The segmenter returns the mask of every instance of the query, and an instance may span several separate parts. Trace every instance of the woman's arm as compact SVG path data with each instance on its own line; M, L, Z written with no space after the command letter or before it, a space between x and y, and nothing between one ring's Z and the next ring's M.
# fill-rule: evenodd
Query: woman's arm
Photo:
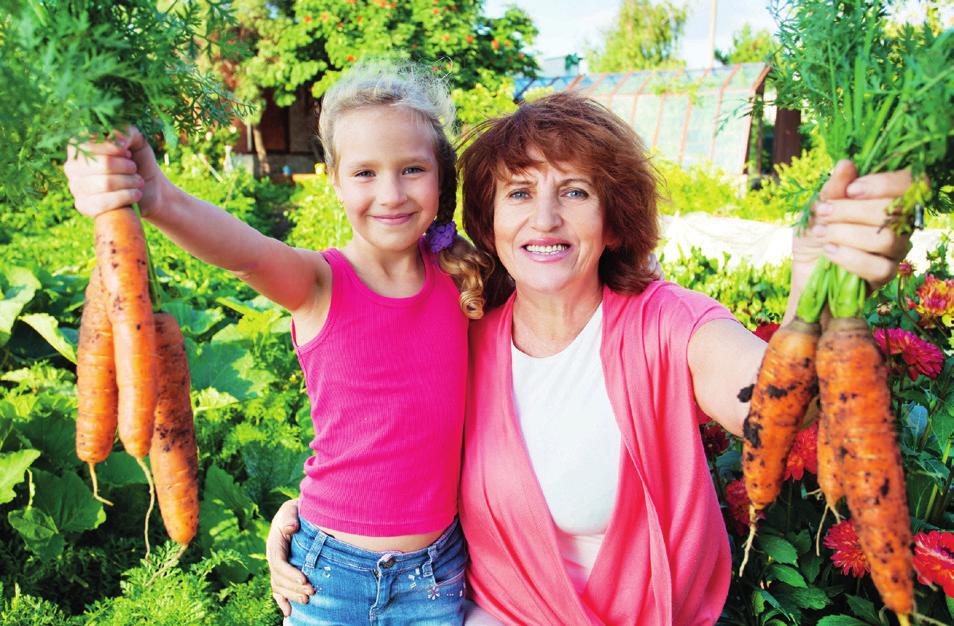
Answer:
M831 177L822 190L809 228L793 242L792 284L784 321L793 319L798 300L817 259L822 253L832 261L867 280L875 289L892 278L909 247L908 239L884 227L892 202L906 191L911 182L909 172L895 172L858 177L852 163L843 161L836 165ZM702 410L733 434L741 435L743 422L748 412L748 396L743 392L755 382L766 344L736 322L717 320L705 324L695 332L689 342L688 357L697 402Z
M284 502L273 518L266 542L266 558L270 572L271 591L284 616L289 616L291 612L290 600L303 604L308 603L308 598L314 591L302 572L289 563L291 538L298 529L298 500L294 499Z
M90 217L138 202L144 218L151 222L179 246L197 258L230 271L260 293L293 312L311 303L320 284L328 284L329 268L318 252L293 248L275 239L267 237L220 208L191 196L172 184L159 168L151 147L139 131L132 127L127 134L111 142L85 144L77 149L71 148L64 168L79 211Z

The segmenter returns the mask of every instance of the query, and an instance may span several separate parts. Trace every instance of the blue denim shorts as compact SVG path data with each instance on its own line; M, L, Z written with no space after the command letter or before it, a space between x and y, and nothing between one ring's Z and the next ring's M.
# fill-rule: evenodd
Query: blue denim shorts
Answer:
M468 559L465 541L457 519L431 546L412 552L375 552L365 550L335 539L299 516L300 529L291 538L290 563L304 573L315 590L307 604L291 603L292 611L284 626L354 626L362 624L381 626L457 626L463 623L463 605L465 593L465 571Z

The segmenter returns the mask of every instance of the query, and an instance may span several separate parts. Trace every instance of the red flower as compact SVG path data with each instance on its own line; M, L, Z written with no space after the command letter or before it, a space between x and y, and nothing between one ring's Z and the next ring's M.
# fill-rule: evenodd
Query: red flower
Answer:
M944 360L944 355L940 349L932 343L919 338L912 332L898 328L886 329L879 328L874 331L873 335L883 353L894 355L900 354L907 367L907 371L912 381L917 379L918 375L922 374L933 379L937 377L943 368Z
M309 16L305 16L304 18L304 22L306 23L310 23L312 18Z
M522 53L518 53L517 56L518 59L522 59L524 58L524 54L521 52Z
M904 261L899 264L898 269L898 273L900 276L907 277L913 275L914 271L913 265L910 262Z
M775 333L780 328L780 324L774 323L769 323L765 324L761 324L755 329L754 334L764 341L768 342Z
M918 303L911 302L908 306L917 312L920 318L919 324L927 328L934 328L940 325L947 327L954 325L954 279L940 280L929 274L925 278L925 282L916 292Z
M827 533L824 540L825 546L834 551L832 561L836 566L842 568L843 574L859 578L869 571L870 567L860 545L854 526L850 520L845 520L832 526Z
M915 537L914 567L918 575L918 580L923 584L932 584L940 586L948 597L954 598L954 532L944 532L932 531L927 533L918 533Z
M886 316L890 315L893 310L893 303L885 301L878 304L876 311L881 316Z
M729 447L729 440L726 432L717 422L710 422L701 426L703 443L706 454L711 458L717 457Z
M347 61L349 62L353 62L355 61L355 57L353 55L349 54L348 56L347 54Z
M751 503L747 495L743 479L739 479L729 483L726 487L726 501L730 518L731 525L735 534L740 536L744 536L748 534L749 521L749 510ZM764 511L758 511L758 519L764 519Z
M817 441L818 423L816 422L809 427L798 432L786 461L784 480L792 476L796 480L802 480L805 469L813 474L817 474Z

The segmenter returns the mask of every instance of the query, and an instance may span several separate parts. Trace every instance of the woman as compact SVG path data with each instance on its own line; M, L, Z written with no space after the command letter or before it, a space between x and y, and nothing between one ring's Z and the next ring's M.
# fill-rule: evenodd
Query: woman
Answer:
M712 299L654 278L642 263L658 242L654 173L634 132L605 108L571 94L560 94L523 106L513 115L486 123L461 158L465 226L476 246L496 262L487 289L488 305L498 307L471 328L470 383L459 514L472 553L468 579L475 602L499 621L516 624L712 624L722 611L731 574L727 536L696 426L706 414L737 435L748 410L738 393L754 381L765 346ZM822 250L833 261L879 285L891 277L907 243L881 227L888 204L908 186L904 172L856 179L852 165L841 163L826 186L811 231L795 242L789 319L816 258ZM294 507L285 507L276 516L268 548L276 600L305 593L299 575L282 562L282 525L294 526Z

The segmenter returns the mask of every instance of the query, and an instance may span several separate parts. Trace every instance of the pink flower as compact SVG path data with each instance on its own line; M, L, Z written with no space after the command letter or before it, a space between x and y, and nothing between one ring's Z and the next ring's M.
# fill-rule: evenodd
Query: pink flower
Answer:
M928 377L934 379L939 375L943 367L944 359L944 354L937 346L930 342L921 339L911 332L900 328L885 329L879 328L874 331L873 336L884 354L901 355L902 359L907 366L907 371L912 381L916 380L919 374L923 374Z
M824 540L826 547L833 550L832 561L836 566L842 568L843 574L860 578L871 569L861 548L857 534L851 521L845 520L832 526L827 533Z
M749 510L751 503L746 490L744 482L741 478L729 483L726 487L726 502L728 506L728 511L732 528L735 534L740 536L744 536L748 533L749 519ZM758 511L758 519L764 518L764 511Z
M920 317L919 324L929 329L939 326L949 327L954 326L954 279L940 280L931 275L926 275L924 284L916 291L918 302L909 302L909 307L915 310Z
M780 325L776 323L769 323L765 324L760 324L753 333L764 341L768 342L778 329L779 329Z
M940 586L947 596L954 598L954 532L944 532L932 531L927 533L918 533L915 537L914 567L918 575L918 580L923 584L932 584Z
M802 430L797 434L790 452L786 460L785 474L783 480L792 477L796 480L801 480L805 470L817 475L817 443L818 423L816 422L808 428Z
M898 269L898 273L900 276L907 277L913 275L914 271L913 265L910 262L904 261L899 264Z

